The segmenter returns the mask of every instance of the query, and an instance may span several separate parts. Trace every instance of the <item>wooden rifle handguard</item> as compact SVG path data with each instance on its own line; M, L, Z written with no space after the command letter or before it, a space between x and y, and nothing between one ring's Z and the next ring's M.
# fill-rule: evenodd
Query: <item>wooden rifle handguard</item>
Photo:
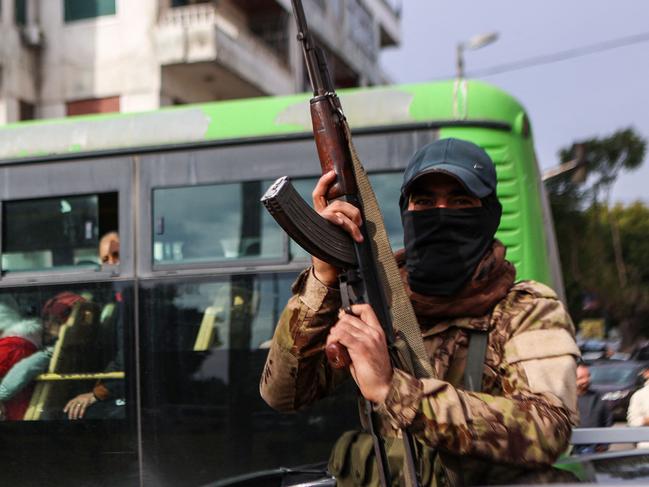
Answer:
M341 344L336 342L337 343L332 343L326 346L325 351L329 364L332 368L337 369L347 368L351 363L351 359L346 347Z

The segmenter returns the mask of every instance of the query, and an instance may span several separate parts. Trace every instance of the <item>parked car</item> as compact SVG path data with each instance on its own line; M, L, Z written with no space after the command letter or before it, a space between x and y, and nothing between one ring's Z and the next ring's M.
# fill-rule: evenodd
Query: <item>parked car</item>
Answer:
M579 347L582 355L582 359L586 364L591 364L599 360L607 358L608 347L606 341L601 340L590 339L578 342Z
M649 361L649 342L645 342L638 344L635 348L631 353L631 359L639 361Z
M600 393L604 402L610 409L616 421L626 421L626 413L631 395L644 384L644 380L640 374L643 369L647 367L647 363L637 361L629 360L627 361L600 361L590 365L589 368L591 376L591 388Z

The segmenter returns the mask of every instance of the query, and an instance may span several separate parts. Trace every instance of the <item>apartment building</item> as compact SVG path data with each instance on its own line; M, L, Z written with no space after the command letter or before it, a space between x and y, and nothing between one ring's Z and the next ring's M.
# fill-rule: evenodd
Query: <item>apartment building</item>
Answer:
M128 112L148 110L167 105L297 92L306 90L306 78L289 0L0 0L0 123L101 112ZM383 84L387 80L378 63L380 50L400 43L400 0L303 0L310 27L327 54L336 86L341 87Z

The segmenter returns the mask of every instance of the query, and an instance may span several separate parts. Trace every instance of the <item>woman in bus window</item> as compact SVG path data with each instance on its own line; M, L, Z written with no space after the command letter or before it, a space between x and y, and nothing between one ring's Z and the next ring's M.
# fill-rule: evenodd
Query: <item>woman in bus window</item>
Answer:
M72 311L73 307L76 303L86 301L82 296L66 291L59 294L47 301L42 309L43 335L42 349L36 351L36 346L30 353L24 353L21 359L14 361L4 374L0 382L0 403L4 405L3 410L7 420L22 420L31 395L30 385L36 376L47 371L53 351L61 326L66 322ZM15 405L11 401L18 398L21 400Z
M42 325L39 319L25 319L4 299L0 304L0 378L3 378L16 363L34 353L41 347L42 331ZM7 420L18 420L22 418L28 405L32 390L32 387L26 387L9 399L0 402L0 418Z

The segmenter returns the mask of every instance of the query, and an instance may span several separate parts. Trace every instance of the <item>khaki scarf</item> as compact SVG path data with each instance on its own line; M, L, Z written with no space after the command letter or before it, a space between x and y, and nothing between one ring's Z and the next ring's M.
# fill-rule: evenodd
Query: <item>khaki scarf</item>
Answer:
M494 240L492 247L485 255L478 265L471 279L459 292L452 296L430 296L417 293L409 288L407 280L407 272L405 268L405 250L400 250L395 253L402 279L421 325L426 325L429 320L436 321L441 318L478 317L487 314L499 301L505 297L514 283L516 271L513 265L505 259L506 249L500 241Z

